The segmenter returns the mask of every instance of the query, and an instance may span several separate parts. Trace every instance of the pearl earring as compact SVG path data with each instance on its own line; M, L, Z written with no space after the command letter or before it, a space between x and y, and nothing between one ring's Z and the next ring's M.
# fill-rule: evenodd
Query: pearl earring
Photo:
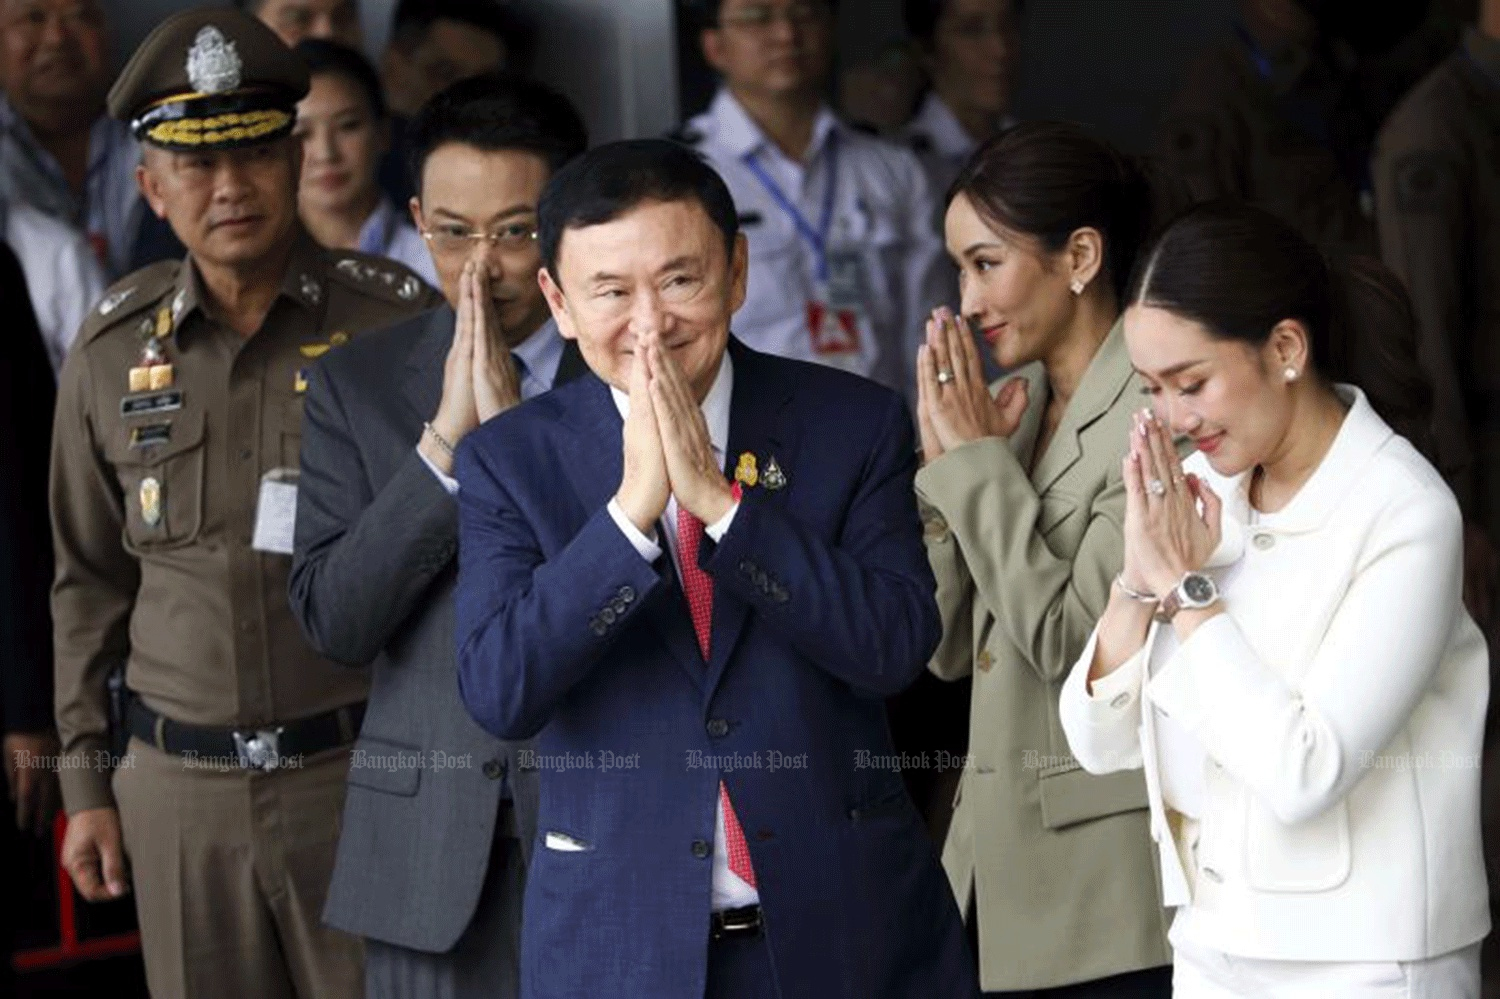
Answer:
M1076 278L1071 282L1070 289L1075 296L1081 295L1086 287L1085 283L1080 279Z
M1298 377L1298 372L1295 368L1289 367L1284 370L1284 375L1287 382L1295 382Z

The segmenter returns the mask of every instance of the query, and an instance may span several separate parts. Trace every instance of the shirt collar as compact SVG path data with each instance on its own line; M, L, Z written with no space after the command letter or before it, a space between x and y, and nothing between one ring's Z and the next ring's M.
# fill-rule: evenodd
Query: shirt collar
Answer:
M1294 533L1316 530L1326 522L1341 501L1359 481L1368 462L1395 433L1373 409L1362 390L1352 385L1337 384L1334 391L1349 408L1329 450L1311 476L1285 506L1274 514L1274 526L1278 531ZM1242 523L1248 522L1250 509L1249 490L1253 475L1246 471L1228 482L1228 491L1219 493L1232 498L1226 505Z
M543 386L551 387L555 382L564 348L564 344L553 319L549 318L546 322L519 344L512 349L512 353L524 363L528 374Z
M319 314L327 297L327 283L323 276L327 269L324 252L304 230L299 230L280 290L280 297L288 297L298 304ZM190 253L182 263L171 297L164 307L170 311L174 338L178 336L193 312L204 312L206 293L196 266Z
M734 156L741 158L768 150L775 150L779 155L783 155L727 87L721 87L710 106L709 114L716 124L716 137ZM837 117L825 106L821 107L814 125L812 139L805 161L811 164L822 150L830 134L841 127Z
M389 198L382 196L374 209L361 228L358 237L358 249L366 254L383 255L390 244L397 221L392 203Z
M730 418L730 409L733 387L733 364L728 350L726 350L714 381L700 408L703 412L712 445L721 459L727 454ZM629 394L611 385L611 396L623 421L629 417L630 403Z
M925 135L931 143L933 151L944 157L968 157L978 145L967 132L947 105L936 92L929 91L917 115L908 126L910 132Z

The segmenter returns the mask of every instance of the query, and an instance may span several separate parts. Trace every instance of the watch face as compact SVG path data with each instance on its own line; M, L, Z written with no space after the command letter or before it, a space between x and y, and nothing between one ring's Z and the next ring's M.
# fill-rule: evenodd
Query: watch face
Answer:
M1211 578L1195 573L1186 576L1182 582L1182 591L1188 602L1197 605L1205 604L1213 601L1217 597L1216 588Z

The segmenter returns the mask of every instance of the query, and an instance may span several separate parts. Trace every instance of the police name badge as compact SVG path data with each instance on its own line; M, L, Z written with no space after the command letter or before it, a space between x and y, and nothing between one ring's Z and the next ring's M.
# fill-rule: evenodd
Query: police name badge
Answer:
M298 469L276 468L266 473L261 479L252 542L253 550L272 554L291 555L293 551L298 485Z

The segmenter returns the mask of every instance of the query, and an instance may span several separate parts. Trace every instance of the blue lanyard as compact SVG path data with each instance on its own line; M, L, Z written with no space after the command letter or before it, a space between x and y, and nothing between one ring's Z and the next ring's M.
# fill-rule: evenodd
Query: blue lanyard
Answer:
M831 232L835 202L837 175L837 132L830 132L825 146L826 166L826 179L820 224L815 230L796 205L784 192L759 162L754 151L743 158L746 165L777 204L791 219L799 234L811 247L815 254L818 280L827 283L829 276L828 251L828 239Z

